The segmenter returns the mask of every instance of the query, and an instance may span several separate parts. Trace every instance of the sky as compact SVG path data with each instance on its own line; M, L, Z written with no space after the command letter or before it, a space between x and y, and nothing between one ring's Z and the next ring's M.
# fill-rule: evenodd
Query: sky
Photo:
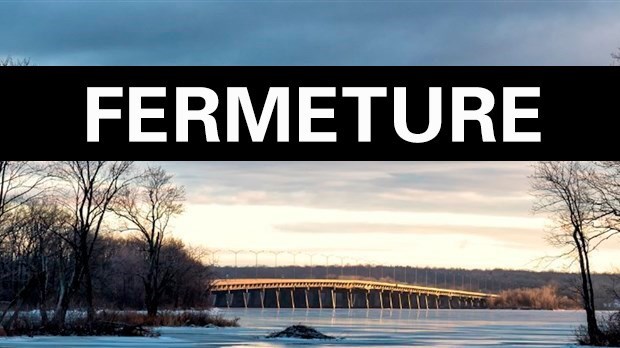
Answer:
M620 46L620 1L612 0L253 0L84 0L0 0L0 56L27 57L36 65L610 65L610 54ZM562 268L557 262L549 266L539 259L556 251L544 242L546 218L532 215L528 177L532 170L528 163L457 163L225 162L194 163L172 162L163 164L187 190L186 212L175 222L175 232L188 242L218 249L312 252L314 262L325 262L323 254L347 257L347 261L442 267L492 268L496 267L538 269L542 267ZM595 269L608 270L618 266L613 257L620 247L613 245L596 256ZM254 263L254 254L238 254L239 263ZM261 263L275 262L275 254L261 254ZM292 263L292 254L280 254L279 262ZM232 253L219 253L222 262L232 262ZM309 263L309 256L300 253L296 262ZM327 262L344 262L332 256Z
M620 1L612 0L229 0L0 0L0 56L27 57L36 65L609 65L612 60L610 54L620 47Z
M566 261L549 262L548 257L558 255L560 251L548 245L545 238L551 226L546 216L536 215L532 212L533 199L528 176L532 173L532 164L527 162L156 162L149 165L159 165L176 176L174 181L185 187L187 194L184 213L173 222L174 235L194 246L201 246L220 251L215 256L219 264L234 265L234 250L244 250L237 254L238 265L254 265L256 256L248 251L265 251L259 255L259 264L275 265L275 252L287 252L278 255L278 264L292 264L296 252L295 264L310 264L310 253L314 264L375 264L429 267L496 268L543 270L568 270ZM617 259L620 241L612 241L593 256L594 269L601 272L615 270L620 266Z

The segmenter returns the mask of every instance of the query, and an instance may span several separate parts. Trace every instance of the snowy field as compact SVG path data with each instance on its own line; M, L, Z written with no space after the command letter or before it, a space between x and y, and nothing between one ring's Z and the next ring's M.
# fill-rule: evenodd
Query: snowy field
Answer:
M493 310L371 310L360 309L350 310L259 309L230 309L222 311L227 318L240 317L240 328L158 328L161 338L117 337L34 337L0 338L0 347L134 347L265 347L311 345L316 346L383 347L388 346L399 347L422 346L448 347L463 346L488 347L524 346L533 347L562 347L571 346L575 328L585 320L585 314L577 311L527 311ZM313 326L323 333L341 338L337 340L311 342L293 339L264 339L267 334L297 323Z

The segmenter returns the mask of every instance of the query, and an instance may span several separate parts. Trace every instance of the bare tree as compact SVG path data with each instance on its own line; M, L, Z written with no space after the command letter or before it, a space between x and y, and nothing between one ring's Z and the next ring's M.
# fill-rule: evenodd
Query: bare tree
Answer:
M81 283L84 282L88 322L92 323L94 316L92 276L90 264L91 256L103 226L105 217L118 193L126 189L132 180L131 174L132 162L80 161L60 162L55 169L54 174L61 184L59 201L71 215L70 233L66 235L59 235L70 247L73 253L73 267L68 278L60 279L58 300L53 320L54 325L63 326L71 299L79 289Z
M187 247L181 240L170 238L165 244L162 249L162 268L168 273L173 274L172 281L168 290L170 298L175 308L190 306L192 308L206 304L214 276L212 269L209 265L204 263L206 249L199 247Z
M599 240L599 244L617 235L620 235L620 161L596 162L596 172L589 177L589 182L596 194L594 198L594 204L598 214L596 223L599 233L597 237Z
M144 249L146 266L146 274L140 275L144 284L145 296L145 303L149 317L156 317L161 297L168 284L172 279L174 275L169 268L162 268L161 251L166 239L169 223L171 218L181 213L183 209L184 189L172 182L173 177L160 167L153 168L149 167L141 177L139 185L132 190L126 190L119 201L118 205L114 209L116 213L130 224L129 230L134 230Z
M0 245L2 242L3 232L3 228L6 228L6 221L11 213L38 195L43 191L41 185L44 181L46 177L43 173L42 166L34 163L24 162L0 161Z
M29 66L31 65L30 60L29 58L15 59L9 56L10 57L4 58L0 58L0 67L11 66Z
M57 207L45 200L30 202L18 210L13 216L14 221L9 239L13 263L9 273L2 275L11 277L16 284L20 284L17 292L0 317L1 323L8 311L13 308L13 313L11 317L6 323L6 328L10 328L27 302L38 305L43 326L47 324L47 314L46 305L49 289L49 269L58 251L58 244L54 235L66 225L66 215Z
M13 262L10 268L5 270L0 275L0 281L9 280L15 286L16 294L1 313L0 320L1 323L10 308L16 305L19 307L13 313L18 313L24 300L35 284L36 279L31 277L26 286L19 281L28 274L28 264L24 262L29 254L28 248L23 247L29 245L23 243L23 233L21 233L25 226L26 206L45 191L43 184L46 178L42 171L42 166L36 163L15 161L0 161L0 253L6 252L17 262ZM15 315L8 321L9 326L15 319Z
M588 336L592 344L597 345L601 339L601 334L597 324L594 303L594 292L592 284L590 261L590 253L596 248L599 232L594 224L598 217L593 200L595 193L590 184L590 179L593 173L589 165L579 162L540 162L535 167L535 172L533 176L533 187L538 200L535 207L536 211L549 213L556 224L551 231L549 240L556 246L567 248L563 256L574 257L579 265L581 281L581 294L586 315Z

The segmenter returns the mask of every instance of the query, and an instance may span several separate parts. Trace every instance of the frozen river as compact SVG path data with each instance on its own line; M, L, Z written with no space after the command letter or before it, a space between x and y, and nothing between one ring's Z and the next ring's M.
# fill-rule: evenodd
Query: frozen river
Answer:
M319 346L374 346L379 347L392 346L396 347L419 346L450 347L460 346L493 347L519 346L538 347L565 347L571 345L575 328L586 319L584 313L576 311L527 311L493 310L370 310L361 309L349 310L262 309L228 309L221 312L227 317L240 317L240 328L160 328L161 338L135 338L101 337L96 338L72 337L0 338L0 347L186 347L250 347L297 346L303 344ZM288 339L268 339L262 338L269 333L297 323L309 325L328 335L339 337L339 340L312 342Z

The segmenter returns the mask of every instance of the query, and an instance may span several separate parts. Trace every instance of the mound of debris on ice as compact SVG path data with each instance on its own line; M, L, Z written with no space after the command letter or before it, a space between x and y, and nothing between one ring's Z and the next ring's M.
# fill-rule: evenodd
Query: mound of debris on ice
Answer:
M302 325L294 325L288 327L284 330L279 332L275 332L268 335L267 338L290 338L313 339L335 339L335 337L330 336L323 334L319 332L314 328Z

